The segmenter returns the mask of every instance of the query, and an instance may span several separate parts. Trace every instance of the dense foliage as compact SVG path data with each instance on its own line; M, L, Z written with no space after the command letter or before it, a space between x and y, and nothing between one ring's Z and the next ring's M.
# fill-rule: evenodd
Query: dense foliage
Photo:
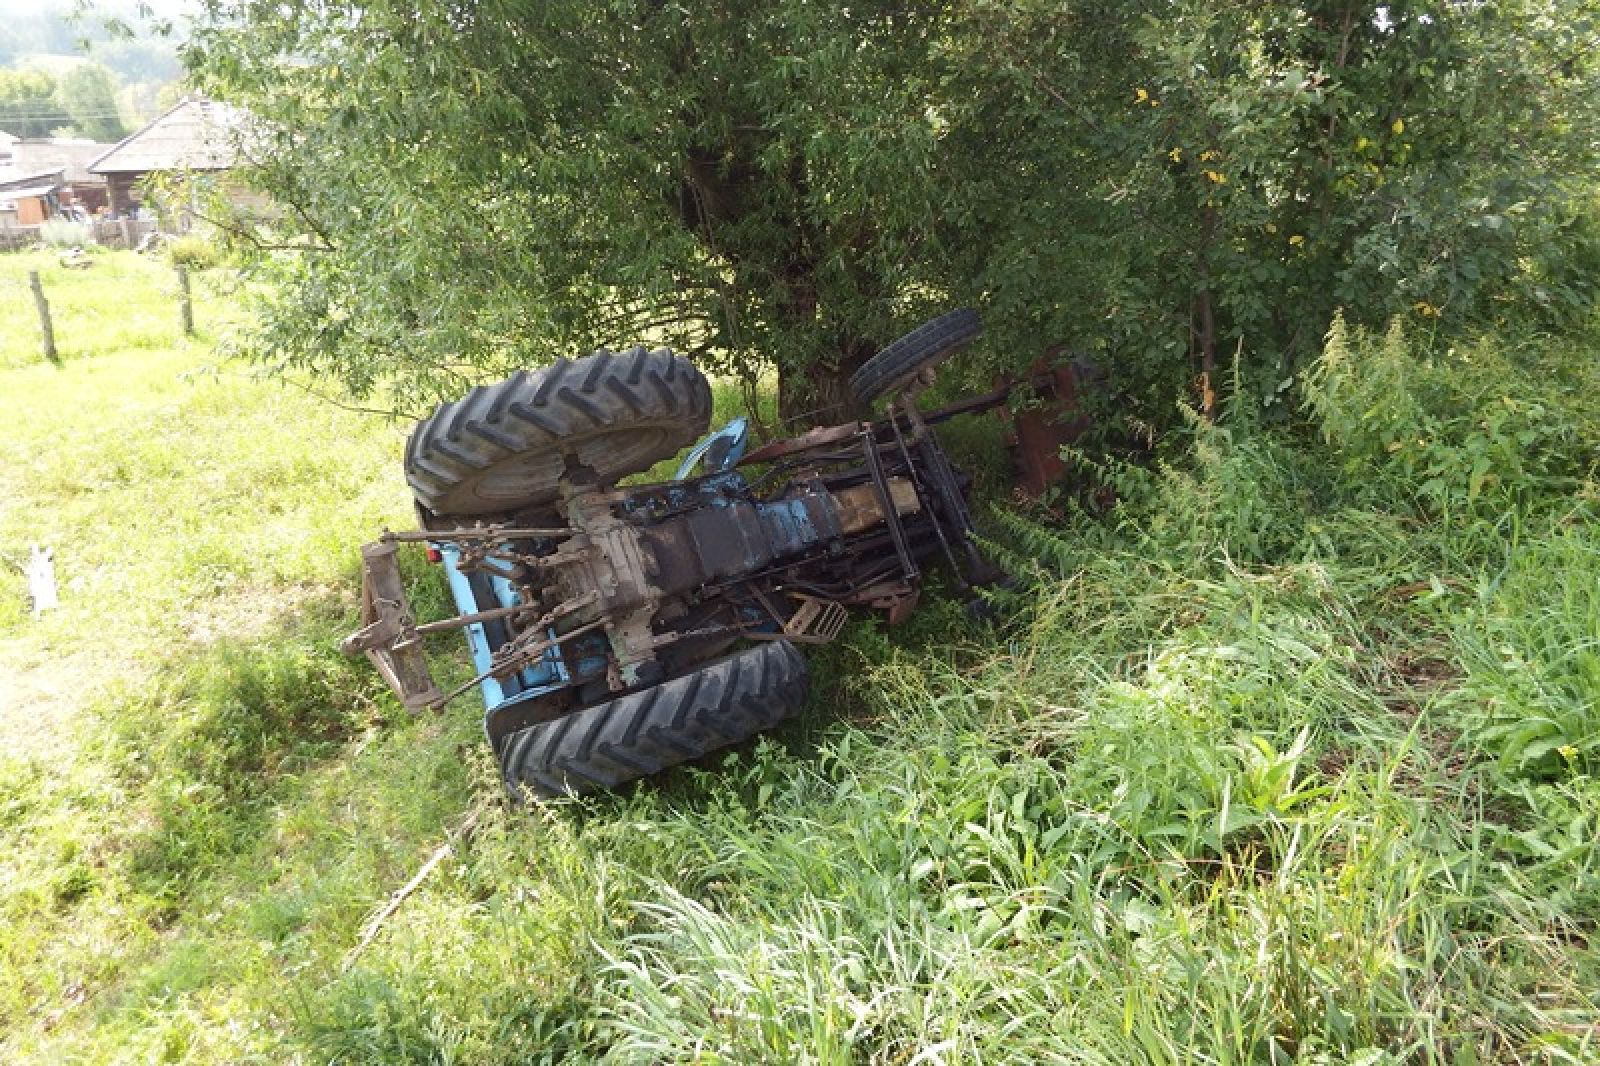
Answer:
M338 372L358 391L393 380L411 405L457 392L461 377L643 337L669 340L710 364L753 373L761 357L784 368L789 410L840 400L840 378L901 321L941 302L927 287L934 186L919 176L936 155L937 123L929 104L934 72L923 70L945 21L940 6L876 2L831 10L803 4L631 5L495 2L464 10L448 5L217 5L211 30L198 33L190 57L205 88L249 106L276 129L258 174L312 250L283 268L292 282L270 320L260 348L291 364ZM833 363L804 389L791 372Z
M974 5L956 40L966 44L943 152L962 172L955 201L968 207L959 272L987 301L1011 348L1037 347L1037 338L1063 338L1101 349L1140 398L1164 402L1187 370L1198 374L1199 401L1208 411L1214 402L1216 365L1240 353L1268 403L1290 387L1291 371L1318 345L1337 307L1352 321L1376 326L1398 312L1449 329L1503 314L1508 303L1570 320L1593 304L1592 175L1596 146L1595 25L1583 3L1463 3L1447 0L1395 3L1176 0L1135 6L1117 3Z
M455 394L462 381L599 344L661 338L747 378L772 363L782 371L787 413L839 401L839 374L932 309L973 301L989 312L995 362L1026 361L1057 342L1100 352L1138 413L1166 418L1175 394L1213 403L1216 365L1240 351L1275 397L1341 306L1354 321L1376 323L1397 312L1450 326L1503 311L1504 300L1559 316L1588 306L1594 243L1584 184L1595 156L1595 28L1580 0L1509 3L1177 0L1048 2L605 4L506 0L474 5L215 2L187 57L204 87L255 110L275 132L256 176L289 210L271 267L286 282L256 347L275 363L337 373L357 394L393 385L404 408Z
M71 118L57 97L55 79L45 72L32 70L0 70L0 129L20 138L49 137L54 130L70 125Z

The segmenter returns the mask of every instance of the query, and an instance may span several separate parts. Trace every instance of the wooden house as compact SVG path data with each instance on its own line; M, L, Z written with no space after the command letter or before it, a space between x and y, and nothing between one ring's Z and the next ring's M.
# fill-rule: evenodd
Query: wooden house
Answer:
M86 218L108 207L107 184L105 177L89 172L88 165L105 153L109 145L82 139L18 139L11 146L11 166L19 172L40 173L55 171L61 172L61 184L57 192L59 213Z
M143 207L149 197L153 178L171 176L182 178L206 175L222 177L239 162L238 145L243 126L243 111L199 96L190 96L89 163L89 171L106 179L111 212L120 217Z
M38 172L22 170L14 166L0 167L0 228L8 229L25 226L36 226L54 216L59 209L60 195L64 187L63 173L60 169Z

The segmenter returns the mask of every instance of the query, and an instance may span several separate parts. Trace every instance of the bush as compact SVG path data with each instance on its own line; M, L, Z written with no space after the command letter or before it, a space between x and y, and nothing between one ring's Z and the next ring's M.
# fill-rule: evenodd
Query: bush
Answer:
M165 250L171 262L176 266L183 266L198 270L212 268L222 265L226 258L226 253L221 245L205 237L193 234L170 238L165 244Z
M1588 462L1584 441L1593 424L1582 403L1593 382L1567 382L1560 371L1572 372L1572 359L1555 366L1537 350L1519 352L1513 343L1483 341L1433 354L1415 344L1397 321L1383 336L1346 328L1342 317L1335 317L1324 353L1306 373L1303 384L1306 406L1354 496L1367 502L1412 503L1433 514L1489 513L1576 485Z
M67 248L93 244L92 230L87 225L62 219L50 219L39 226L39 237L47 245L58 248Z

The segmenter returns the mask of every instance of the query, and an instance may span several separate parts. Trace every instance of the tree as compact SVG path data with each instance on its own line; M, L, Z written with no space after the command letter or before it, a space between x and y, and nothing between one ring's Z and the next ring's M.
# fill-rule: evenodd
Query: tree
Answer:
M898 328L943 301L917 288L932 206L898 179L931 158L937 137L926 113L927 72L935 67L941 6L872 1L826 11L804 2L681 5L499 1L470 6L385 3L309 8L299 3L216 8L187 53L202 86L248 107L277 133L257 151L258 179L289 211L312 251L277 265L290 285L272 309L258 347L283 364L338 374L358 395L392 382L400 404L414 408L459 392L462 381L599 344L669 341L716 365L753 377L763 358L778 366L784 414L842 407L847 375Z
M1004 348L1044 335L1097 348L1140 413L1160 412L1180 388L1208 411L1218 395L1217 364L1236 353L1269 404L1283 395L1301 358L1318 346L1336 308L1369 325L1399 313L1424 318L1433 328L1465 325L1521 294L1579 311L1594 305L1595 283L1569 270L1553 285L1542 261L1561 275L1574 242L1593 238L1572 223L1590 216L1597 137L1595 28L1580 2L1515 3L1209 0L1161 0L1145 3L971 5L955 37L969 50L949 91L951 132L942 149L956 167L951 247L967 251L950 264L985 293Z
M84 62L75 65L60 76L55 97L70 117L72 124L81 135L99 141L116 141L125 136L127 132L119 116L117 101L117 81L111 71L99 64Z
M49 137L54 130L70 124L70 117L57 101L55 80L45 72L32 70L0 70L0 129L22 138Z
M1024 363L1056 341L1098 350L1122 396L1147 418L1186 394L1211 409L1219 360L1236 353L1271 398L1341 305L1356 322L1401 312L1457 321L1514 291L1569 222L1595 155L1594 38L1581 1L1350 0L992 0L724 1L685 6L650 0L490 0L476 5L214 1L186 56L200 84L260 116L256 177L285 208L289 232L267 239L280 285L254 349L277 365L333 375L359 396L390 389L397 405L416 410L480 378L596 345L664 340L752 381L767 362L778 367L783 414L843 408L845 378L876 346L930 312L973 301L989 312L991 359ZM1566 286L1580 305L1593 285Z

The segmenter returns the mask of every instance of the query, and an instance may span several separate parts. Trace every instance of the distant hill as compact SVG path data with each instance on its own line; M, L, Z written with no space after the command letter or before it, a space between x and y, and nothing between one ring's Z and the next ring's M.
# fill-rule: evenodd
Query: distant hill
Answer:
M90 62L110 70L114 84L102 90L106 104L78 116L77 127L86 122L103 128L90 132L104 136L108 120L123 128L135 128L153 118L179 94L182 68L176 51L184 39L187 16L196 9L191 0L158 0L141 4L134 0L105 0L86 13L76 11L74 0L46 0L37 9L10 15L0 25L0 73L9 70L41 72L58 81ZM37 118L40 105L16 103Z
M25 64L54 73L76 59L91 58L116 72L127 83L174 81L182 73L176 50L184 38L185 18L197 6L187 0L154 0L143 5L129 0L113 0L97 3L91 13L77 14L72 0L48 0L32 10L8 15L0 25L0 67L20 67ZM141 5L150 13L141 15Z

